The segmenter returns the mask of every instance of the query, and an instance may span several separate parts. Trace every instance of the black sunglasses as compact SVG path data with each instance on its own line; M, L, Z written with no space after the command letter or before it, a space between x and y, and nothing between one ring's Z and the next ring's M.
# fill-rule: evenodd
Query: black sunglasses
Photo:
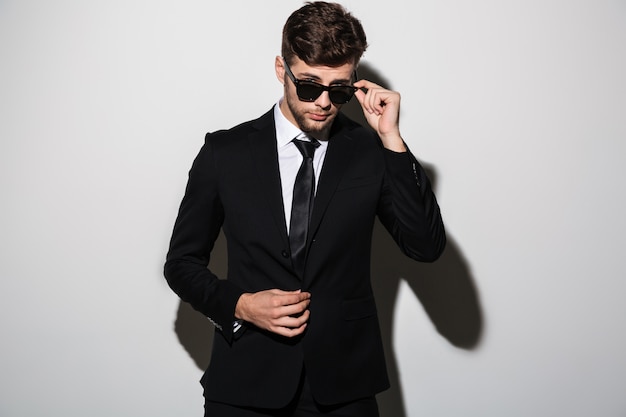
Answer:
M336 85L326 86L313 81L296 79L285 59L283 57L283 62L288 76L295 85L298 98L302 101L309 102L315 101L324 91L328 91L330 100L335 104L344 104L350 101L358 88L350 85ZM355 80L356 78L356 70L355 72Z

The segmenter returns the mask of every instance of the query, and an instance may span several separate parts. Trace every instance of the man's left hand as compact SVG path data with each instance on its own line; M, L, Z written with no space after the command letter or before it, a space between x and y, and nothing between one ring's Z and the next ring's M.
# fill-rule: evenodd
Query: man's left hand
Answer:
M400 94L394 91L388 90L374 83L367 80L358 80L353 86L360 88L356 91L355 96L361 105L363 109L365 117L370 126L377 132L386 148L393 151L400 152L405 152L406 148L400 134L399 128ZM366 94L361 88L368 89Z

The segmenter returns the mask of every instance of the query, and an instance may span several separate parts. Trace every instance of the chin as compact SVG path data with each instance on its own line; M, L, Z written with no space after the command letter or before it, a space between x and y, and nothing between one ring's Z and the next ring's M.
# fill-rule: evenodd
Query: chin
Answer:
M325 112L319 109L302 106L300 101L295 101L288 98L287 103L290 111L298 126L303 132L312 134L321 133L325 133L329 131L338 112L338 109L334 109L329 112ZM327 120L320 121L312 120L308 115L308 113L330 113L326 119ZM305 103L310 107L313 103Z
M322 121L314 121L304 116L298 117L297 121L302 131L309 133L319 133L328 132L331 127L336 115L330 115L326 120Z

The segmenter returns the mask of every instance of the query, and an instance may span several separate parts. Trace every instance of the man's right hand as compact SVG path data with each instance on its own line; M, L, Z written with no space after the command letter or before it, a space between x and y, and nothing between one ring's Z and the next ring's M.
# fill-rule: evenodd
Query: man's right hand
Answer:
M294 337L303 333L306 328L310 313L308 309L311 293L299 291L286 291L274 289L251 293L243 293L236 304L235 317L253 324L258 327L286 337Z

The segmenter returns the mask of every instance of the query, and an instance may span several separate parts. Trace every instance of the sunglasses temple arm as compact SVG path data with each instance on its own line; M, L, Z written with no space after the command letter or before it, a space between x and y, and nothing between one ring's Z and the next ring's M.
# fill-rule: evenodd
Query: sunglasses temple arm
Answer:
M354 81L355 82L359 81L359 76L357 70L355 69L353 73ZM368 91L368 89L364 87L360 88L356 88L359 90L363 91L365 93L369 92Z

